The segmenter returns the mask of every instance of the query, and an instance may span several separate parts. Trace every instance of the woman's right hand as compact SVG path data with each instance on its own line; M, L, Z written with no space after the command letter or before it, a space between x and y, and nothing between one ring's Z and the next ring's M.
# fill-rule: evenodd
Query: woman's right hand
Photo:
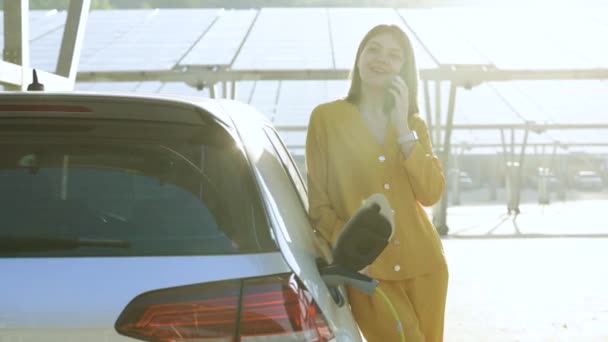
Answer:
M399 136L410 133L411 131L408 123L409 101L409 90L407 85L401 77L396 76L391 78L391 84L388 91L394 98L394 104L393 109L390 114L392 123L396 129Z

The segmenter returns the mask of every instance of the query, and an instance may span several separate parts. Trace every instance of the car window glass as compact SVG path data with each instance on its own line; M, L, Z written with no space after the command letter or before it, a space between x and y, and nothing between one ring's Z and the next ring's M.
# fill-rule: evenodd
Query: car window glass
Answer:
M307 211L308 209L308 202L306 185L305 185L293 159L275 130L269 127L265 127L265 132L270 140L282 163L284 167L289 174L292 181L298 192L300 199Z
M160 137L153 141L118 141L114 139L97 139L89 141L85 138L50 137L34 141L17 138L0 142L0 255L68 256L159 255L199 255L245 253L277 249L271 239L259 196L255 191L244 155L227 138L225 143L197 141L177 141ZM79 245L74 248L34 248L25 244L39 241L32 238L61 239L68 241L88 241L89 245ZM2 241L16 241L24 246L22 250L2 248ZM123 241L129 246L113 247L97 245L101 241Z

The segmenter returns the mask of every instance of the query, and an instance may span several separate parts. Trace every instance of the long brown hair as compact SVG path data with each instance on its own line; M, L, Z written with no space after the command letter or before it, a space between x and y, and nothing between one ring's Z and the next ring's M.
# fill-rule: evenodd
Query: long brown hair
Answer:
M414 53L410 40L404 31L398 25L392 25L382 24L374 27L366 34L360 43L357 51L354 66L351 72L351 83L346 100L353 104L358 104L361 96L361 81L360 72L358 66L360 56L368 41L379 34L389 33L396 39L403 49L404 55L404 64L399 74L406 83L409 90L409 101L408 116L419 112L417 95L418 85L418 76Z

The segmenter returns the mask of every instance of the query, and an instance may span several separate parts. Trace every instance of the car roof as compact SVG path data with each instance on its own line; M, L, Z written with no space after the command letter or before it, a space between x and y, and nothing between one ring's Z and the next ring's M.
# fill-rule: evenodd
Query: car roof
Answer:
M204 124L203 116L220 122L225 126L233 128L233 119L239 117L243 108L248 108L249 115L253 115L258 120L267 120L248 105L231 100L190 97L178 95L156 94L112 93L97 93L76 91L74 92L6 92L0 93L0 117L13 116L17 110L22 117L48 115L75 116L93 118L117 118L196 124ZM117 113L115 105L127 110ZM230 107L236 114L232 116L226 107ZM166 111L170 108L176 111Z

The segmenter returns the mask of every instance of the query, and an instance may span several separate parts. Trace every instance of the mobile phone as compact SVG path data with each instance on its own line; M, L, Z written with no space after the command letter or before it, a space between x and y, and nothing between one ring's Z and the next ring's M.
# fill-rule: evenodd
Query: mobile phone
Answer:
M395 105L395 100L393 94L388 90L392 89L396 89L396 84L395 86L394 81L396 78L400 78L401 77L397 75L393 75L389 80L387 83L386 87L386 91L384 97L383 111L388 117L392 111Z

